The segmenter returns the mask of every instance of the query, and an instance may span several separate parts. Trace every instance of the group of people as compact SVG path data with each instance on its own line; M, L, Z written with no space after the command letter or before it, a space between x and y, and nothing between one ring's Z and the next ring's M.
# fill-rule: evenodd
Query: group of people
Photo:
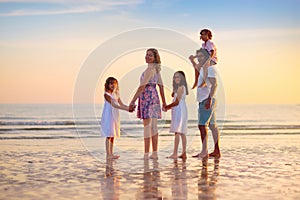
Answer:
M174 145L174 151L168 158L176 159L179 158L186 159L186 140L188 117L188 112L185 100L188 91L186 78L184 71L178 71L173 74L173 88L172 95L173 99L172 103L167 104L165 98L163 83L160 72L161 68L161 61L157 49L151 48L146 51L145 60L148 65L140 78L140 84L128 107L121 101L119 92L118 81L113 77L106 78L105 87L105 92L104 97L105 101L101 119L101 134L106 137L106 155L107 159L116 159L120 157L113 153L114 137L120 137L120 128L119 109L133 112L136 107L136 102L138 99L137 108L137 117L143 120L144 132L144 159L158 159L158 135L157 120L161 118L161 111L167 111L171 109L171 121L170 132L175 134ZM217 50L212 40L212 35L211 31L207 29L200 30L200 39L204 41L201 48L196 51L196 55L191 55L189 58L193 66L195 73L195 81L192 89L197 88L197 102L199 103L198 116L198 127L200 131L202 146L201 152L193 157L201 158L216 157L220 157L219 138L219 131L216 122L215 109L216 105L217 73ZM207 132L208 126L212 132L213 138L215 144L213 153L208 154L207 141L208 141ZM182 143L182 153L178 156L178 148L181 137ZM151 142L152 144L152 154L149 155ZM156 88L157 85L159 89L159 93ZM162 102L160 104L159 94Z

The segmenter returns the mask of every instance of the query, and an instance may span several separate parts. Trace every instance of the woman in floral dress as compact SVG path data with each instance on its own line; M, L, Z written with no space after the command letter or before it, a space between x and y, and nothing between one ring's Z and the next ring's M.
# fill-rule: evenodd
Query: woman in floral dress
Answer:
M161 63L159 54L157 50L153 48L146 50L145 60L148 64L147 68L142 74L140 80L140 85L133 98L130 104L130 110L133 110L136 101L138 98L138 103L137 118L143 119L144 131L144 159L149 159L150 143L152 140L152 148L153 152L150 158L153 159L157 159L158 157L157 153L158 147L158 136L157 119L161 119L161 107L156 85L158 85L162 102L163 109L166 105L163 86L163 85L160 73L160 65Z

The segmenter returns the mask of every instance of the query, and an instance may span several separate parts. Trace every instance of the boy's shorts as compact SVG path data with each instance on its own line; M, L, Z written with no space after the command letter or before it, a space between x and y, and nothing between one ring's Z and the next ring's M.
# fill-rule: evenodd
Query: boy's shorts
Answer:
M210 109L206 109L205 106L207 99L199 103L198 114L198 125L204 125L208 126L210 124L216 124L215 109L215 98L212 98L212 104Z

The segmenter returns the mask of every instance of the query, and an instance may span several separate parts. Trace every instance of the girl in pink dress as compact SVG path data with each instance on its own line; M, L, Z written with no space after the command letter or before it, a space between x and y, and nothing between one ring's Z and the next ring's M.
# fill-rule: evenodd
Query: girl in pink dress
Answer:
M158 136L157 119L161 119L161 107L159 97L156 88L157 84L158 85L162 102L164 108L166 104L165 99L163 85L160 73L160 65L161 63L159 54L157 50L153 48L146 50L145 60L148 65L146 70L142 73L140 80L140 85L133 98L130 104L130 110L133 110L136 101L138 98L138 105L137 118L143 119L144 131L144 159L149 159L150 143L152 140L152 148L153 152L150 158L153 159L157 159L158 140Z

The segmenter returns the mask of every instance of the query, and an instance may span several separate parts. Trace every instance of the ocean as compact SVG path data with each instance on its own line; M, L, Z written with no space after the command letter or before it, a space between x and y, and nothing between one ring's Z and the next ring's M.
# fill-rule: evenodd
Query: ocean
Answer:
M0 140L19 139L47 139L70 138L95 138L100 137L100 123L101 119L102 105L82 105L62 104L0 104ZM300 105L227 105L223 108L222 113L217 113L217 119L221 135L257 135L300 134ZM121 137L143 137L143 128L142 121L136 118L136 113L129 113L124 111L120 111L121 121ZM189 117L188 121L189 135L198 134L197 123L197 107L189 108ZM159 132L160 136L170 136L169 130L171 117L169 112L163 114L162 118L159 122Z

